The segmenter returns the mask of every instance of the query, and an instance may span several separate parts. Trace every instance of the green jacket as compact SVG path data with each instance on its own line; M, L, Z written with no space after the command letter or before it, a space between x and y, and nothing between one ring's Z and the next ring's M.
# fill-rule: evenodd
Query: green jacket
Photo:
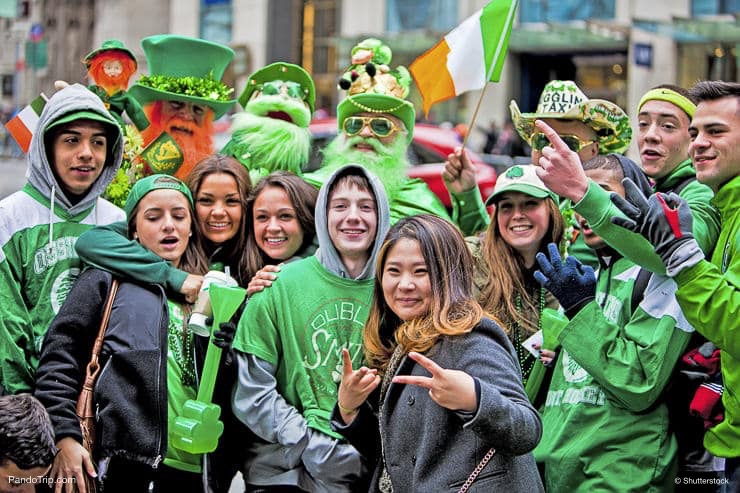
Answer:
M542 409L543 437L535 452L535 458L545 466L545 485L548 492L636 491L645 492L671 491L676 471L677 442L669 427L668 408L664 400L664 392L678 359L685 350L693 331L673 295L677 285L668 277L653 275L637 308L632 306L632 292L640 267L621 257L599 272L595 299L577 313L559 335L562 350L557 358L545 405Z
M658 274L665 274L665 267L651 244L642 236L611 223L611 217L624 215L610 202L609 193L590 180L586 195L575 206L575 211L585 218L593 230L613 248L626 257L643 267ZM679 195L687 201L692 211L693 223L693 233L700 246L707 256L711 254L720 232L720 213L710 202L713 196L712 189L694 180L682 189ZM681 164L671 173L656 184L656 191L664 191L671 190L688 177L695 176L695 171L689 159Z
M706 432L704 446L713 454L720 457L735 458L740 457L740 326L737 319L740 306L740 177L735 177L718 191L713 201L722 215L722 229L710 262L704 261L677 274L675 279L679 287L676 296L688 319L698 331L721 349L721 369L724 387L722 402L724 406L724 420Z

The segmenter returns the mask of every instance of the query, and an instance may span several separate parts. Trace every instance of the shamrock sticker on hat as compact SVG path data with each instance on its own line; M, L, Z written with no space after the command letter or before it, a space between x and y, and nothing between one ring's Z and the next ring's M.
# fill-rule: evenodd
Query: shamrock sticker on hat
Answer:
M509 178L518 178L523 176L523 172L522 168L518 166L514 166L514 167L509 168L506 173L506 177Z

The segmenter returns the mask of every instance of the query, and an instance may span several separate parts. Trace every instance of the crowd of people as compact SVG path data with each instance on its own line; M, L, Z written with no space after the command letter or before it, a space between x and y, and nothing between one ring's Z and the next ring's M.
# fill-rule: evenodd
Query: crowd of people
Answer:
M533 113L522 113L512 101L510 129L531 147L531 164L511 166L499 176L491 197L481 197L465 149L449 154L442 175L453 203L449 212L423 182L405 177L406 153L416 122L404 69L390 69L391 49L378 40L364 40L352 54L371 61L353 66L340 86L348 93L336 109L339 134L324 151L322 168L305 174L307 128L316 95L310 75L298 65L280 62L254 72L238 101L244 109L233 121L231 141L219 152L213 148L212 122L237 101L220 79L234 52L227 47L195 38L158 34L142 41L150 72L125 92L129 82L102 88L102 64L93 88L74 83L61 88L46 102L28 152L29 183L0 203L0 491L30 491L47 485L59 492L96 486L107 492L227 492L239 471L247 492L578 491L740 491L740 421L737 312L740 305L739 181L740 177L740 83L703 80L690 89L661 84L642 96L633 122L614 102L588 98L573 81L549 81ZM245 291L244 301L227 321L208 320L211 336L198 335L188 323L209 271L221 271ZM193 431L219 438L213 449L197 452L183 444L179 434L214 354L218 371L212 400L220 411L218 426ZM92 389L95 433L88 448L77 405L94 350L102 368ZM84 62L119 51L113 63L132 58L123 44L110 39ZM130 162L125 157L133 130L122 112L137 120L143 151ZM105 199L112 181L130 180L122 209ZM624 157L635 127L641 162Z

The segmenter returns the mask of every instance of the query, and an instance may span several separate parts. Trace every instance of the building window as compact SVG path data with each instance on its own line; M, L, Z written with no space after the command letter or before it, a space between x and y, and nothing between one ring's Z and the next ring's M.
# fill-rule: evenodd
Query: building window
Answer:
M456 26L458 22L458 0L387 0L386 22L387 32L394 33L411 30L419 30L424 29L439 32L447 32Z
M740 0L693 0L691 3L691 10L692 16L728 14L734 14L740 12Z
M521 23L534 22L563 22L594 19L613 19L615 15L615 0L521 0L519 7L519 19Z
M232 36L232 4L231 0L201 0L200 11L200 37L207 40L227 45L231 44Z

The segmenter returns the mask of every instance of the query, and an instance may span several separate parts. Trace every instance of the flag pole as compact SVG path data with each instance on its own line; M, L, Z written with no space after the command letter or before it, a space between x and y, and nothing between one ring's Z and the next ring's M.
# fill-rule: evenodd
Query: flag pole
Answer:
M482 101L489 83L487 81L481 91L480 95L473 113L471 119L470 123L468 127L468 130L463 140L462 144L462 148L465 150L468 139L472 132L474 127L473 126L482 103Z

